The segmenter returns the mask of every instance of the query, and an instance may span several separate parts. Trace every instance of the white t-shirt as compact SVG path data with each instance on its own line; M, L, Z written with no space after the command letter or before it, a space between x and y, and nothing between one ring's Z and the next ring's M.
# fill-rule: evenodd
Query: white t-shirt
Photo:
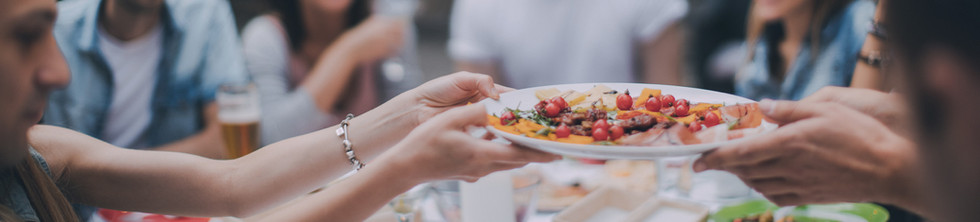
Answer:
M637 56L643 43L656 38L665 28L685 15L687 10L686 0L498 0L458 0L454 3L449 44L450 55L457 61L480 64L495 63L504 78L502 83L511 87L520 88L554 84L596 82L637 82Z
M140 137L150 123L151 119L150 105L157 76L156 72L161 59L162 35L162 28L157 26L144 36L128 41L121 41L112 36L100 27L99 32L99 47L111 70L113 82L113 89L112 98L102 133L102 138L113 145L130 148L141 148L142 142Z

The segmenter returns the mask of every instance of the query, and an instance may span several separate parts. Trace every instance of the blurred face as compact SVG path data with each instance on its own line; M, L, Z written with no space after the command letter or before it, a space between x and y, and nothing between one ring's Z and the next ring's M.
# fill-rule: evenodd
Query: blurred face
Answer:
M0 166L7 166L20 162L27 154L27 130L40 120L46 103L47 96L52 90L62 87L68 83L69 77L67 66L56 44L52 31L56 13L56 6L54 0L0 0L0 104L4 107L0 109L0 146Z
M313 7L317 9L317 11L321 11L333 13L341 13L345 12L351 3L352 0L304 0L303 2L304 6L308 6Z
M754 0L754 9L753 13L760 18L768 22L780 20L791 14L808 8L813 4L812 0Z
M927 170L926 178L933 192L931 196L938 197L935 209L942 210L940 221L971 221L977 218L955 218L956 215L975 214L975 207L980 205L980 163L977 159L980 155L980 115L980 101L976 97L980 92L977 86L980 82L980 69L973 62L976 58L963 58L951 50L940 48L930 49L917 59L904 59L906 65L914 62L918 68L904 67L897 69L899 73L908 78L908 82L917 85L910 85L909 98L913 109L917 114L917 137L920 147L920 152Z

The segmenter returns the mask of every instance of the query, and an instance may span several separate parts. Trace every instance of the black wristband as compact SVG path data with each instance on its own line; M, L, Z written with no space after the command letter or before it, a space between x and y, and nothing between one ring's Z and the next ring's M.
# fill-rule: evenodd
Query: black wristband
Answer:
M876 51L867 51L863 52L858 52L857 57L858 61L862 62L870 66L874 67L879 68L883 66L883 63L886 59L882 56L880 52Z

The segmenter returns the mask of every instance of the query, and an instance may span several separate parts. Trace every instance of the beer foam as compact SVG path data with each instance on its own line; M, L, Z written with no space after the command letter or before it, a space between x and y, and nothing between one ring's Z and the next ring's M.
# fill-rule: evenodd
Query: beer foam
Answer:
M252 123L259 122L260 116L260 111L257 109L244 109L246 110L223 111L219 113L218 118L220 122L225 123Z

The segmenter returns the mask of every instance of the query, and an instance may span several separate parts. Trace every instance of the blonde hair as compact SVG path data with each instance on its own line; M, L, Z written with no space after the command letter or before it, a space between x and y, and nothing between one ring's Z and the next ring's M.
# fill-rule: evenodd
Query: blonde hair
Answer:
M819 49L820 35L823 28L828 21L830 16L840 11L854 0L811 0L814 4L811 10L813 11L809 28L811 53L817 53ZM748 45L747 49L750 56L746 57L751 61L755 54L755 47L764 31L766 24L765 20L756 15L755 10L755 4L753 1L747 21L747 36L746 38Z
M19 179L30 202L40 221L49 222L78 222L79 220L68 201L56 184L33 158L26 158L22 163L17 165L14 171L15 177ZM0 221L13 221L18 222L23 220L13 211L6 206L0 205Z

